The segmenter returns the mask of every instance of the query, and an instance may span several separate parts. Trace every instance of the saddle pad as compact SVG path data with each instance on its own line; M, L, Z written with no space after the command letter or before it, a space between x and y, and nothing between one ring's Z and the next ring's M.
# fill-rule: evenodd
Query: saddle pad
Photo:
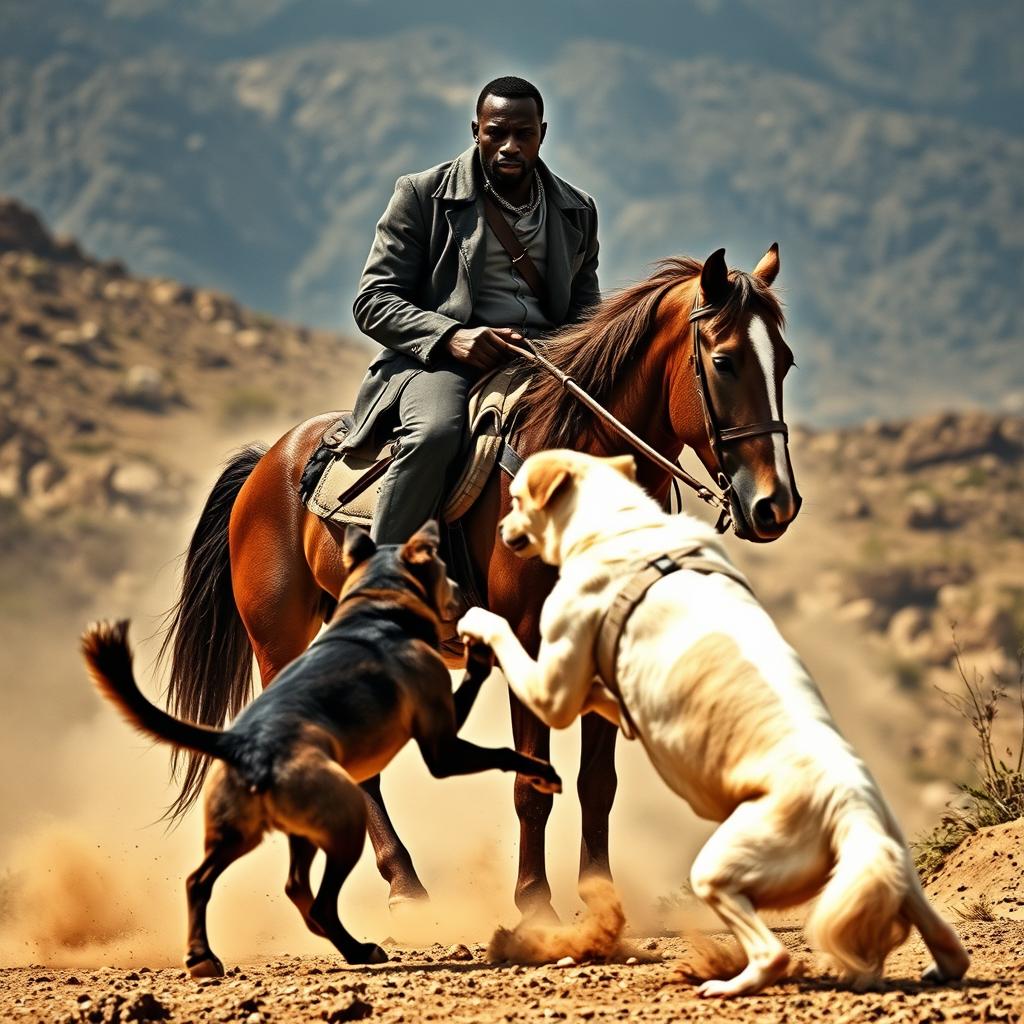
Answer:
M346 413L325 432L323 440L304 470L300 491L306 507L318 517L344 525L357 525L369 528L372 523L384 474L397 453L397 443L391 442L379 452L369 454L343 451L344 438L352 426L351 415ZM483 378L470 395L467 423L466 461L458 478L444 501L442 515L449 524L464 516L479 497L500 455L505 436L511 428L516 404L527 387L528 377L517 378L511 367L505 367Z
M390 443L386 449L371 458L352 452L340 453L324 446L313 455L303 474L302 493L306 507L318 517L344 525L357 525L370 529L384 473L394 458L394 448ZM343 420L332 425L327 434L343 437L347 429ZM315 472L321 470L312 491L308 491L307 475Z

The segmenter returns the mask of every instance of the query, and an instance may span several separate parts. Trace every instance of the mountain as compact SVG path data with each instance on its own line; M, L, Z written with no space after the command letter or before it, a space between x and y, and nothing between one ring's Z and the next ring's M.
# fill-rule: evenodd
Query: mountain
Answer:
M448 159L467 144L472 103L483 80L513 68L537 80L546 95L551 129L544 153L554 168L597 197L601 214L602 281L606 289L642 276L649 261L671 253L705 254L725 244L731 263L749 267L773 239L782 243L784 288L799 367L787 395L792 416L822 424L972 404L1011 411L1024 405L1024 365L1015 299L1024 253L1024 185L1013 169L1024 164L1024 39L1015 3L821 3L694 0L672 5L636 0L626 19L619 4L524 2L511 17L463 0L439 5L370 5L354 0L195 0L54 0L42 14L24 0L10 0L0 11L0 189L22 198L100 255L125 257L141 273L208 283L268 312L319 325L344 326L374 225L399 174Z

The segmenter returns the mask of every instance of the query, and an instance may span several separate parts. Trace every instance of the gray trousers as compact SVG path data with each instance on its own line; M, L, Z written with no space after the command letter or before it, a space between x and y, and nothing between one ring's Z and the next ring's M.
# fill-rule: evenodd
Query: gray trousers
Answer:
M429 519L438 515L449 470L462 449L469 391L481 372L472 367L451 363L445 366L417 372L403 387L397 408L399 451L382 482L372 533L377 542L383 544L403 543Z

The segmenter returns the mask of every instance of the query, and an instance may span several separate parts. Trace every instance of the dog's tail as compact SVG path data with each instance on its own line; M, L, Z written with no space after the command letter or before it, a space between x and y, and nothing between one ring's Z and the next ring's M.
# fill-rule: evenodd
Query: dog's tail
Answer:
M855 985L869 984L880 975L889 952L905 940L909 932L909 923L900 912L908 891L911 866L906 848L886 831L880 809L860 804L841 810L831 837L835 864L833 871L813 910L806 929L812 945L831 956Z
M254 443L238 451L225 467L208 496L186 553L179 598L168 614L168 627L160 652L160 659L171 657L167 694L168 708L183 719L218 727L242 708L252 691L252 648L233 595L228 538L229 521L238 494L267 449ZM173 751L171 765L175 775L184 761L181 791L164 816L172 820L180 819L198 798L209 762L192 752Z
M89 626L82 637L82 650L92 679L99 692L116 706L126 720L142 733L176 746L228 761L234 760L233 737L220 730L179 720L152 704L139 690L133 671L133 656L127 639L128 621L122 620L115 623L95 623Z

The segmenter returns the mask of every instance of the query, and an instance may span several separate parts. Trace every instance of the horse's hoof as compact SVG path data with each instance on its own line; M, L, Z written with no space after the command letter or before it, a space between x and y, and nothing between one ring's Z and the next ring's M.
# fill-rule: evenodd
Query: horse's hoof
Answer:
M414 891L394 892L388 898L388 908L393 913L400 913L405 909L419 907L429 904L430 898L426 890L421 888L418 893Z
M921 981L933 984L941 984L949 980L937 963L933 962L921 975Z
M194 957L190 956L185 958L185 964L190 976L195 979L223 977L226 973L223 964L215 955L211 953Z
M362 943L350 954L345 957L350 964L356 965L379 964L387 962L389 958L385 950L375 943Z

